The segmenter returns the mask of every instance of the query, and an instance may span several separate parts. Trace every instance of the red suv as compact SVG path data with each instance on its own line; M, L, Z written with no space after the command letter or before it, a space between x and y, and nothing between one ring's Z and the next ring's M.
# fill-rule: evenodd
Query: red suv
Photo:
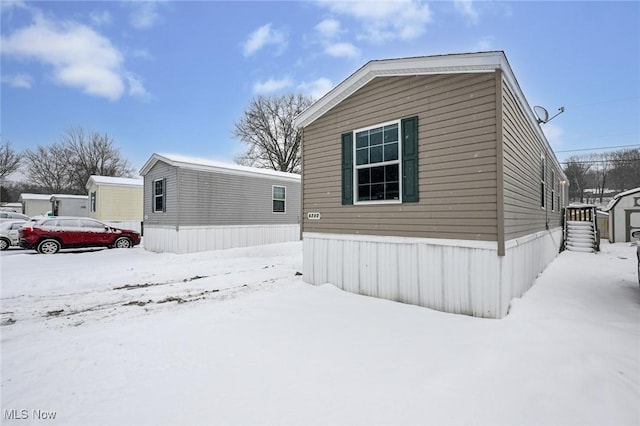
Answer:
M77 217L50 217L27 223L19 230L19 246L28 249L34 249L43 254L53 254L64 248L95 247L101 246L123 248L130 248L140 243L140 234L135 231L115 228L94 219Z

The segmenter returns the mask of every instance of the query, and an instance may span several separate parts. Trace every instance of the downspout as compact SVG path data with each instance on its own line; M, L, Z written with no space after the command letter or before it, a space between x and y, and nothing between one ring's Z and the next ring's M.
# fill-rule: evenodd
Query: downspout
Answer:
M499 257L505 256L505 237L504 214L504 159L503 118L503 101L502 97L503 93L502 70L497 69L495 73L496 101L496 182L497 200L496 204L497 222L497 253Z
M299 130L301 139L300 142L300 173L301 177L300 182L300 197L299 224L299 239L302 240L304 223L304 193L303 189L304 185L304 148L303 150L304 142L304 127Z

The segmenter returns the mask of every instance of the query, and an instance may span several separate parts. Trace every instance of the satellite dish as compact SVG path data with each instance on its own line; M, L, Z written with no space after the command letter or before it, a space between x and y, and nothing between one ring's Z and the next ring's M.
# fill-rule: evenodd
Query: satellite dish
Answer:
M545 123L549 120L549 116L548 111L544 108L540 106L534 106L534 112L537 118L538 123Z
M552 120L554 118L559 115L565 111L565 107L560 107L558 110L559 112L550 118L549 115L548 111L544 108L540 106L534 106L534 112L537 118L537 122L540 124L545 124Z

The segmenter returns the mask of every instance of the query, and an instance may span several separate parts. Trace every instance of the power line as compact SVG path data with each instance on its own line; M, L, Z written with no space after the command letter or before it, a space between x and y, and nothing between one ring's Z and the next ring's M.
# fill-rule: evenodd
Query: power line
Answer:
M631 147L640 147L640 144L634 144L632 145L615 146L603 147L591 148L581 149L569 150L555 151L555 153L565 153L569 152L588 151L606 149L613 149Z
M582 164L605 163L621 163L636 162L640 162L640 158L635 158L637 159L623 159L615 160L617 159L605 160L586 160L574 161L570 160L566 161L561 161L558 163L565 164Z

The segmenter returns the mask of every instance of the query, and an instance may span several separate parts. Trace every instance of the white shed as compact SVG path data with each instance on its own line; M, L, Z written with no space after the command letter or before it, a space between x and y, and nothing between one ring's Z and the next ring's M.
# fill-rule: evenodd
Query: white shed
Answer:
M620 242L631 242L631 232L635 230L640 230L640 187L620 193L614 197L604 210L609 213L609 240L611 243Z
M50 204L54 216L67 216L88 217L88 196L84 195L54 194L50 196Z
M42 194L26 193L22 193L19 198L19 201L22 205L22 213L26 215L31 217L36 216L43 216L47 214L47 212L51 211L51 194Z

